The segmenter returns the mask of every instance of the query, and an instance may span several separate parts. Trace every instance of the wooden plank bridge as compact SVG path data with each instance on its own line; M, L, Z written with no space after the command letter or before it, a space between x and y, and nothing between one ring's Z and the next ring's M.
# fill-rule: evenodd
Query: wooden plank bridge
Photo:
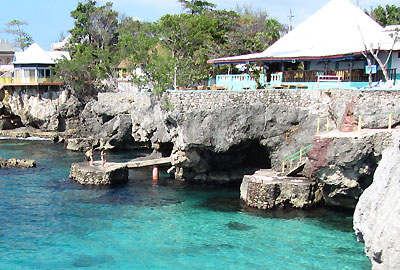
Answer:
M136 159L126 162L125 164L129 169L145 167L151 166L164 165L170 165L172 160L171 157L164 157L166 158L147 159Z

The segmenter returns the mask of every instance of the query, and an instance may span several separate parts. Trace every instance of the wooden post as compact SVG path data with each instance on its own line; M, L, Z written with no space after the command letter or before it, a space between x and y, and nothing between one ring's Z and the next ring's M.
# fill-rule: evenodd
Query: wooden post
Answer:
M327 117L326 121L327 119L326 126L326 131L329 131L329 116L327 116Z
M320 133L320 117L318 117L317 122L317 135L321 134Z
M391 112L389 115L389 116L388 130L390 130L392 129L392 121L393 115Z
M300 165L302 162L303 151L301 148L300 151Z
M350 62L350 75L349 82L353 81L352 80L353 65L353 58Z
M361 136L361 131L362 121L362 117L360 114L358 122L358 136Z
M285 172L285 161L283 161L282 164L282 174L286 173Z

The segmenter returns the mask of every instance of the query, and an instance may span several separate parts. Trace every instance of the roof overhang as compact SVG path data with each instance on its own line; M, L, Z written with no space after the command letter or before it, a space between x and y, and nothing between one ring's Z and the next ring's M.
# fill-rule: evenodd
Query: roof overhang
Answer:
M298 61L324 60L331 60L335 61L348 60L354 60L358 56L363 54L360 52L356 53L344 55L340 55L318 56L310 56L288 57L263 57L253 58L231 59L225 58L213 59L207 61L207 62L215 65L230 64L237 64L241 63L245 64L249 63L266 62L292 62L293 60Z

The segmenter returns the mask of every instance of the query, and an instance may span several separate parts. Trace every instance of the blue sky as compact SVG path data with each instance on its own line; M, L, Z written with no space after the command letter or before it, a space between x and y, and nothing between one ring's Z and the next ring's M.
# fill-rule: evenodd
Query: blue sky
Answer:
M4 29L6 24L13 19L23 20L30 24L24 28L42 48L49 50L52 42L57 42L61 32L67 33L67 31L73 27L74 20L70 17L70 12L76 8L78 0L18 0L8 1L2 0L2 14L0 17L0 29ZM291 9L294 16L293 21L294 26L300 23L330 1L328 0L244 0L239 1L217 0L208 0L217 4L217 9L233 9L237 6L249 5L255 10L260 10L267 11L270 16L275 18L284 23L288 24L288 20L289 10ZM112 0L114 9L123 14L146 21L155 21L167 13L173 14L182 12L182 8L177 0ZM358 0L359 6L363 9L369 9L378 5L393 4L400 5L400 0ZM12 37L8 36L2 32L0 37L11 41ZM98 0L98 4L104 4L108 0ZM357 4L357 0L349 0L355 4Z

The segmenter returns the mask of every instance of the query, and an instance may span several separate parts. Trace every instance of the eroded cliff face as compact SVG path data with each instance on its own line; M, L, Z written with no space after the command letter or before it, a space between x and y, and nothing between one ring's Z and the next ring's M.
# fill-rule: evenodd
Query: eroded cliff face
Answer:
M358 240L365 243L365 252L370 259L373 265L373 269L398 269L400 262L400 243L399 239L400 231L400 206L399 202L400 198L400 134L397 132L392 146L384 150L382 154L382 158L374 175L373 182L364 192L361 196L355 210L354 217L354 227Z
M356 133L345 133L333 132L314 137L313 145L307 154L310 161L310 176L323 185L323 193L325 201L328 205L347 208L354 209L360 196L363 192L372 182L373 176L381 157L382 150L391 143L392 132L383 130L376 130L372 131L365 131L360 138Z
M275 104L278 99L285 100L285 92L275 92L273 97L261 92L253 92L254 96L249 97L248 93L215 93L202 93L206 96L190 99L190 93L186 96L177 96L171 95L159 98L152 96L143 96L132 114L133 129L132 135L136 141L150 141L155 149L159 149L165 155L172 155L176 178L199 183L229 183L240 182L245 174L249 174L260 168L270 168L279 165L285 154L293 152L307 144L311 143L315 130L316 120L321 104L312 104L308 102L301 106L290 106ZM174 110L165 110L163 102L171 102Z
M86 103L79 115L79 128L73 138L68 141L67 149L78 151L83 151L92 146L102 149L120 149L127 150L131 148L134 143L134 141L131 135L132 125L130 114L133 108L133 105L129 98L121 94L109 96L111 95L104 93L99 93L99 100L91 100Z
M394 92L377 92L369 93L347 90L317 91L282 91L190 93L169 93L167 98L144 95L135 100L135 106L132 116L132 135L136 141L151 142L153 148L173 157L176 177L195 182L228 183L241 180L244 174L249 174L256 168L272 168L280 172L283 159L313 142L313 146L308 154L311 161L304 172L307 176L311 176L324 186L324 199L329 205L354 209L360 195L371 184L373 175L380 159L382 150L390 140L391 132L364 133L361 139L356 136L323 136L328 118L330 130L339 130L344 122L349 122L348 115L350 106L353 118L360 114L400 111L400 96ZM387 115L379 115L375 117L364 117L362 129L387 127ZM317 116L324 116L321 120L321 136L313 138L317 130ZM397 115L393 120L394 126L399 120Z
M62 131L66 129L76 128L77 127L68 124L68 119L77 115L77 103L72 97L72 101L68 90L66 89L56 87L56 88L21 87L17 87L14 89L6 89L6 102L11 112L20 117L22 122L25 126L29 126L48 131Z
M70 94L71 90L67 87L27 87L18 87L11 89L2 90L2 101L7 105L7 109L14 115L18 115L25 126L36 128L42 131L67 131L72 137L65 138L68 142L68 149L76 151L83 151L92 146L108 149L119 148L123 149L128 148L134 142L131 133L132 127L130 113L133 107L132 100L121 94L108 96L110 95L100 93L98 99L88 96L81 100Z

